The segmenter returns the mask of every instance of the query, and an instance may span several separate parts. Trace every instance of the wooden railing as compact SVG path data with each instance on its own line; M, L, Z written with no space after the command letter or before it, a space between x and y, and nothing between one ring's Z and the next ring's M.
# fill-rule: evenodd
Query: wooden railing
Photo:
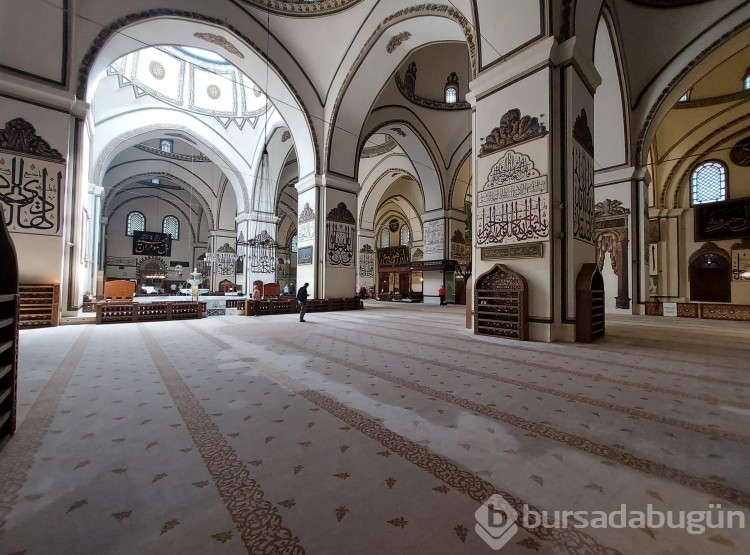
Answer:
M96 324L111 323L157 321L202 318L205 314L205 301L162 301L147 303L142 303L126 301L119 301L109 302L105 301L96 303Z

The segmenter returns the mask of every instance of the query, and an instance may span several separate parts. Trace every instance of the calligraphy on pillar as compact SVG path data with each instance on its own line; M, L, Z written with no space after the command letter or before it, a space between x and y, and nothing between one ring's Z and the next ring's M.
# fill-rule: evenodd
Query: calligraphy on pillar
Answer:
M443 220L433 220L424 223L424 252L426 256L434 255L438 255L439 259L443 257L444 249L445 225Z
M572 224L573 238L591 244L595 244L595 215L594 206L595 202L594 183L594 161L591 155L575 141L573 141L573 168L572 207L573 211L572 218Z
M359 276L364 277L374 277L374 250L370 244L366 244L359 250Z
M478 245L484 246L521 243L538 241L549 238L549 194L547 176L540 174L531 158L527 155L509 149L503 153L499 159L491 168L484 184L477 195L476 231Z
M328 213L326 220L326 259L327 265L337 267L348 267L355 265L354 256L354 246L356 242L356 222L354 217L351 212L347 209L346 204L342 202L335 208Z
M45 235L60 235L62 219L65 164L12 154L8 152L0 151L0 204L3 210L8 231Z
M315 213L310 207L308 203L305 203L304 207L298 218L298 242L304 242L313 240L315 237Z

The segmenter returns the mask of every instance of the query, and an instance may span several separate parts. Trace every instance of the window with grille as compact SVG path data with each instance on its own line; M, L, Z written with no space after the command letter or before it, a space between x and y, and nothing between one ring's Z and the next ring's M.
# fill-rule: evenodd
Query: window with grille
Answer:
M457 101L457 89L454 87L447 87L445 90L445 102L448 103L456 103Z
M384 227L381 231L380 236L380 248L386 248L390 247L390 233L388 229Z
M750 90L750 71L748 71L748 72L745 76L743 82L743 89L746 90Z
M410 231L408 226L405 224L400 227L400 245L405 246L409 245L410 237Z
M164 218L163 223L163 233L171 235L172 240L178 240L179 238L180 223L177 217L170 215Z
M691 197L693 205L724 201L727 197L727 188L726 169L724 165L717 161L709 161L701 164L694 169L691 176Z
M136 211L128 213L127 220L126 233L128 236L132 236L134 231L145 231L145 227L146 221L145 217L143 213Z
M160 142L160 149L165 152L172 153L173 151L173 145L174 141L169 139L161 139Z

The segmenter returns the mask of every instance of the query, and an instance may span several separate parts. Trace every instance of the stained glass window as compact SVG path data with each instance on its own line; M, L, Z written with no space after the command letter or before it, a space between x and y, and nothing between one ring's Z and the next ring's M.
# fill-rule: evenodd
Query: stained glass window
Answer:
M132 236L134 231L145 231L145 227L146 221L145 217L142 213L137 211L133 211L128 214L127 219L126 235Z
M180 223L177 217L170 215L164 218L163 223L163 233L171 235L172 240L178 240L179 238Z
M726 170L724 165L717 161L711 161L700 164L693 170L691 178L692 204L700 204L724 201L727 196L727 187Z

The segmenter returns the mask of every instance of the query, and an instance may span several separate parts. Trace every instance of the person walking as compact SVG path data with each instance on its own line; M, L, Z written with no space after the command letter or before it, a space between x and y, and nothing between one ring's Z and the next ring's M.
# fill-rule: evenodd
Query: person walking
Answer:
M308 291L307 289L310 284L306 283L298 289L297 296L296 296L300 310L300 322L305 322L304 318L307 308L306 304L308 297Z
M442 286L438 289L438 293L440 300L440 306L446 306L447 304L445 301L446 289Z
M257 285L254 285L252 296L252 300L253 312L254 316L258 317L260 314L261 294Z

